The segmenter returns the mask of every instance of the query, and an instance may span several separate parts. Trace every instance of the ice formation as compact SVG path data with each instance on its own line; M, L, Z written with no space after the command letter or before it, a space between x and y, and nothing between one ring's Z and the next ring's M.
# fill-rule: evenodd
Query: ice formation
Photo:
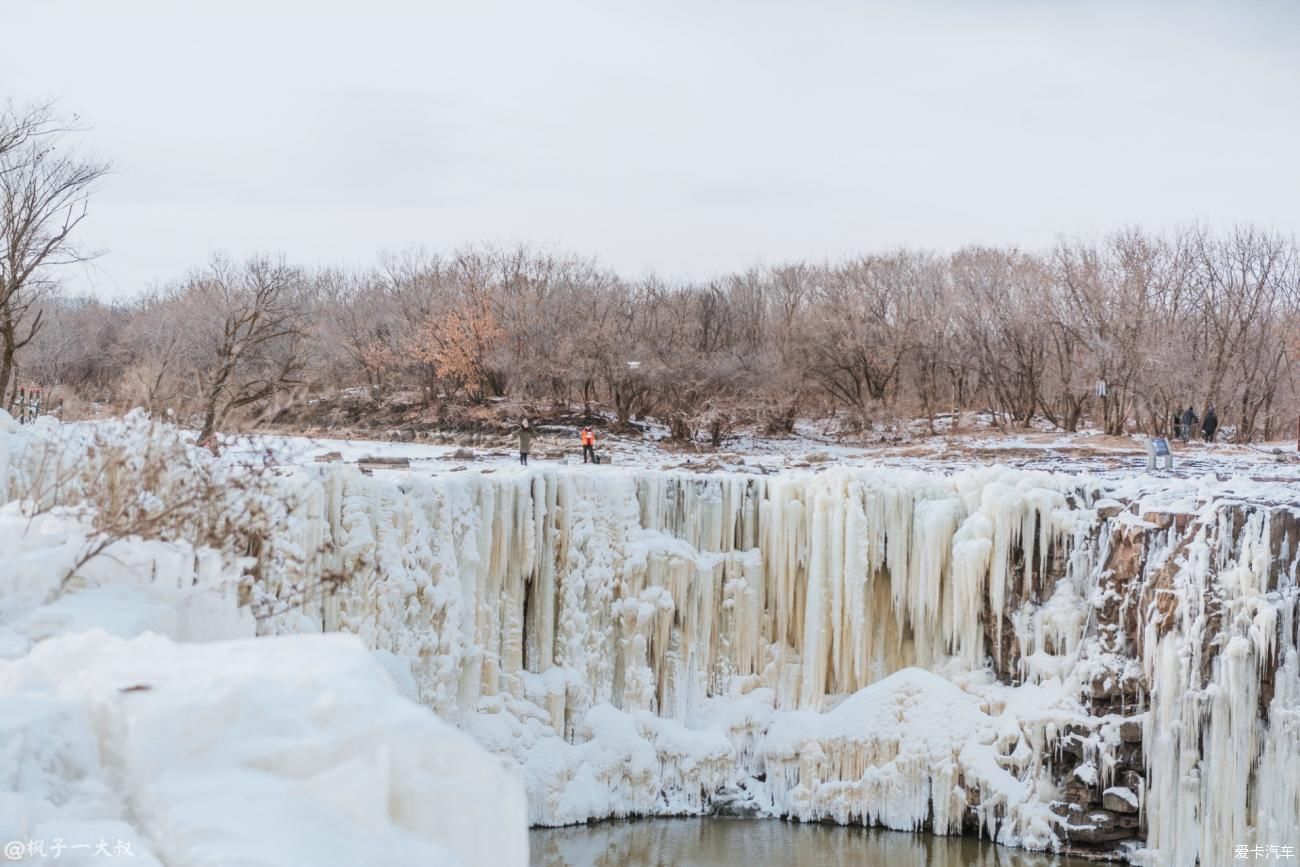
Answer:
M363 475L352 467L301 467L284 484L294 492L275 561L244 586L254 603L292 599L319 576L345 576L334 593L259 622L262 633L353 632L422 703L522 769L531 823L558 825L614 816L734 813L985 835L1012 846L1111 853L1149 864L1224 863L1239 845L1289 843L1300 823L1300 705L1295 562L1300 523L1288 488L1217 480L1104 479L994 467L943 474L865 467L766 476L553 466L494 473ZM9 482L32 472L18 461Z
M723 811L986 834L1005 844L1111 851L1154 863L1216 863L1237 844L1281 840L1300 823L1297 796L1295 520L1289 507L1244 503L1197 481L1156 492L1115 492L1096 480L994 468L943 475L866 468L772 478L557 470L393 481L330 469L315 478L339 572L358 576L321 608L322 628L348 630L408 661L421 699L524 768L533 823L562 824L609 816Z

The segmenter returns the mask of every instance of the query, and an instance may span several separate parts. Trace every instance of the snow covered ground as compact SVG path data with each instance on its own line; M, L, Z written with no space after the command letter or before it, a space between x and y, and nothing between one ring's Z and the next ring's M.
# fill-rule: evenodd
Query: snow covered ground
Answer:
M311 792L308 808L270 824L293 849L303 822L325 824L341 838L323 852L352 852L353 830L371 822L392 847L440 845L465 863L515 863L520 839L500 832L475 853L485 830L633 815L724 813L982 834L1012 846L1109 852L1149 864L1219 863L1238 844L1288 844L1300 822L1300 665L1297 661L1296 468L1232 446L1188 448L1173 473L1146 474L1137 442L1065 444L1055 435L1030 434L1016 442L951 444L935 454L744 455L724 462L732 473L678 465L689 458L642 445L595 468L536 458L525 470L506 452L455 460L453 447L261 438L230 444L222 462L272 456L279 488L294 494L255 562L221 561L227 589L215 611L193 617L191 590L218 581L211 565L176 583L181 599L85 604L32 575L17 582L30 602L3 612L0 642L16 660L0 671L0 695L50 653L49 678L31 691L73 697L119 746L97 757L121 807L102 815L131 823L167 863L214 863L201 847L175 861L168 845L252 845L216 809L220 786L205 788L217 825L199 825L196 812L148 797L162 773L119 720L140 710L142 731L157 731L147 700L175 696L156 712L174 720L184 706L240 726L210 726L212 740L176 746L183 780L222 765L239 802L277 791ZM504 794L462 797L452 828L413 805L475 773ZM109 690L76 693L78 642L100 642ZM3 455L11 494L33 475L31 432L12 433ZM170 566L83 579L85 593L137 593ZM256 696L204 705L179 670L205 677L212 666L232 671L212 681ZM248 629L247 604L264 604L252 637L206 652L192 628ZM499 763L465 746L466 765L439 766L465 734L519 770L528 804ZM355 760L368 789L333 791ZM348 466L366 457L408 457L407 468ZM334 592L302 595L303 587L328 574ZM110 609L115 638L87 631ZM320 680L297 683L293 671L326 664ZM246 730L228 707L260 707ZM462 733L453 732L400 696L403 691ZM141 668L140 684L108 676ZM339 682L334 701L308 700ZM53 544L33 562L58 563ZM288 666L252 657L288 654ZM170 637L130 639L144 629ZM336 450L342 463L315 461Z
M720 450L683 451L664 439L600 435L598 449L612 466L695 472L729 472L769 474L806 469L820 471L837 466L888 466L944 472L973 467L998 465L1053 472L1087 473L1110 479L1125 479L1147 471L1146 439L1139 436L1107 436L1088 430L1073 434L1040 430L1004 431L975 426L964 432L928 435L921 432L889 442L831 436L810 425L801 425L798 434L787 437L740 436ZM486 437L486 445L464 446L423 441L412 442L302 437L258 434L228 438L229 448L245 456L269 454L286 463L307 463L335 453L342 462L355 463L368 457L405 458L410 464L404 471L427 477L466 470L508 471L520 465L512 436ZM1207 475L1255 477L1300 482L1300 457L1295 440L1248 445L1203 442L1173 443L1173 468L1155 473L1160 478L1192 478ZM540 428L530 460L533 466L582 463L576 429ZM470 452L472 457L457 457L458 452ZM376 471L394 472L378 465Z

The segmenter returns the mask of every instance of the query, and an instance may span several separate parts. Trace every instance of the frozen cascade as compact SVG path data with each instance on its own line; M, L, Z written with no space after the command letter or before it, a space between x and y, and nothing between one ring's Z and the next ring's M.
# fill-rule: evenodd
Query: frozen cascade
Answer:
M1300 827L1300 683L1297 670L1297 600L1295 563L1274 563L1274 519L1280 517L1289 524L1279 538L1292 541L1296 527L1294 513L1238 508L1217 512L1173 545L1180 547L1179 568L1159 577L1144 635L1143 667L1152 697L1145 724L1149 789L1146 802L1152 863L1183 865L1228 863L1240 844L1286 845Z
M1062 480L1030 474L984 486L974 479L891 473L845 472L774 481L736 477L705 478L654 473L598 477L548 472L505 478L473 476L398 484L357 475L324 473L317 486L335 543L327 570L354 576L322 609L323 628L356 631L374 645L411 659L424 700L453 717L466 710L462 696L520 695L528 676L563 668L565 731L590 707L605 702L698 726L708 698L770 687L778 710L817 709L830 697L855 692L906 666L965 671L982 665L987 637L979 608L985 595L998 608L1009 598L1035 598L1050 556L1063 557L1091 529L1092 512L1068 506ZM1025 528L1042 551L1030 562L1018 557ZM996 618L993 640L1002 642L1002 618Z
M421 699L524 768L534 823L561 824L611 816L725 811L985 834L1010 845L1112 852L1150 864L1216 863L1238 843L1277 842L1300 823L1300 692L1296 657L1295 520L1288 511L1206 500L1189 512L1115 501L1101 482L993 467L944 476L913 471L847 468L778 477L552 470L391 481L338 470L321 471L315 482L334 543L330 568L354 576L321 610L323 628L358 632L372 645L409 660Z
M303 467L278 482L284 501L274 520L288 530L268 543L253 594L287 600L321 577L344 576L334 593L260 622L262 632L348 631L385 654L422 702L522 768L532 823L556 825L612 816L722 812L984 834L1010 845L1104 853L1155 866L1225 862L1238 846L1291 844L1300 825L1300 640L1296 561L1300 522L1291 494L1204 480L1137 479L1131 483L993 467L942 474L887 468L843 468L769 476L541 467L503 473L365 476L350 467ZM11 497L41 470L14 448L2 453Z

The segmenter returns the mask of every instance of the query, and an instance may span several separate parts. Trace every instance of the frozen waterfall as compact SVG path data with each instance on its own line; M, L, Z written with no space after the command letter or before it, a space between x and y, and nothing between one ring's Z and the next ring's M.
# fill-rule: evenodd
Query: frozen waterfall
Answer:
M1231 861L1236 845L1291 844L1300 822L1300 701L1295 566L1300 517L1277 498L1240 496L1210 480L1120 483L994 467L943 475L896 469L840 469L769 477L564 468L385 479L338 467L311 471L300 547L325 542L325 553L304 567L349 576L339 590L314 608L263 624L270 631L347 630L408 663L421 700L523 768L533 823L562 824L612 816L726 812L984 834L1013 846L1116 852L1136 862L1182 865Z

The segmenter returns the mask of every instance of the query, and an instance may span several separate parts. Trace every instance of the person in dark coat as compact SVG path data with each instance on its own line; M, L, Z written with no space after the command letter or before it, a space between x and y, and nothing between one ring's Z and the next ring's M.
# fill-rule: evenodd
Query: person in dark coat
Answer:
M1199 420L1190 403L1182 417L1182 427L1181 438L1183 442L1187 442L1193 434L1196 423Z
M527 465L533 432L530 426L528 419L524 418L516 433L519 441L520 463L523 465Z
M1202 424L1202 432L1204 440L1208 443L1214 443L1218 425L1217 415L1213 406L1211 404L1207 409Z
M1182 432L1181 411L1176 407L1172 414L1171 438L1175 439L1182 439Z

